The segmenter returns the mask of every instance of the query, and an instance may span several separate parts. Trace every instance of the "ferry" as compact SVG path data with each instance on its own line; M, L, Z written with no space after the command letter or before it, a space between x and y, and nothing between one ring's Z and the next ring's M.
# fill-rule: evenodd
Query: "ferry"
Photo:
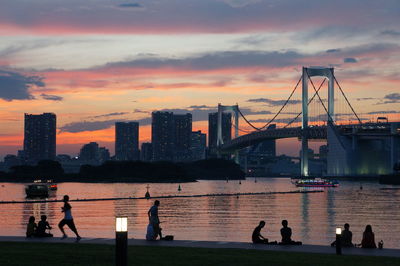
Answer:
M334 180L333 181L319 178L314 178L316 179L296 179L292 180L292 183L296 185L298 187L338 187L339 185L338 181Z
M53 180L49 179L50 180L44 180L38 179L33 181L35 182L33 183L38 184L45 184L47 185L49 190L54 191L58 189L57 185Z
M49 196L49 190L47 185L46 184L34 183L33 184L27 185L25 189L26 195L29 198L38 197L45 198Z

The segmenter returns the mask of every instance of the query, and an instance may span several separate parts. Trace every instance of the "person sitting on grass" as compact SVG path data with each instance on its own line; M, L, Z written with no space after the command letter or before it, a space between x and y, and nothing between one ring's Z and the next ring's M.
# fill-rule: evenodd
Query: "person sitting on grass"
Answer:
M349 229L350 225L347 223L344 224L344 229L341 234L341 245L344 247L354 247L354 245L352 242L352 233ZM336 246L336 239L331 245L332 247Z
M264 228L265 224L266 224L265 221L260 221L259 224L254 230L252 234L252 242L255 244L277 244L277 241L269 242L267 238L263 237L260 232L261 232L261 229Z
M53 234L49 233L46 233L46 229L52 229L52 228L47 221L47 217L46 215L42 215L41 217L41 221L39 221L38 226L36 232L36 236L39 237L53 237Z
M361 243L361 247L364 248L376 248L376 246L374 234L372 231L372 229L371 225L367 225L363 234L362 242Z
M30 238L31 237L35 236L37 228L37 226L35 222L35 218L34 216L30 216L29 221L27 225L26 237Z
M281 228L280 233L281 231L282 241L278 244L283 245L302 245L302 242L298 241L294 241L291 239L292 231L290 227L288 227L288 221L286 220L282 220L282 224L283 228Z

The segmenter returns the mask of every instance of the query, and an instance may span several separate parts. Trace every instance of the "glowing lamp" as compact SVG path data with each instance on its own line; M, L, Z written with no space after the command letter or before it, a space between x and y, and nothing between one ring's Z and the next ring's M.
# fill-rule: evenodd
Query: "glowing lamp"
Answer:
M342 231L340 227L336 228L336 253L337 255L341 255L342 254L342 250L341 235Z
M127 232L127 217L116 217L116 232Z

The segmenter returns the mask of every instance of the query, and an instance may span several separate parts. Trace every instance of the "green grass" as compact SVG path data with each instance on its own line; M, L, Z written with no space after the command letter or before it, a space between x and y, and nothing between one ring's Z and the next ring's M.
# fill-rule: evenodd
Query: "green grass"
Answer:
M281 252L251 250L229 249L190 248L168 247L129 246L128 251L129 265L202 265L291 265L329 265L342 266L349 265L353 266L360 265L364 266L373 265L400 265L400 258L356 256L343 256L320 254ZM0 242L0 265L27 265L31 266L38 265L43 266L58 265L115 265L114 257L115 251L113 245L84 244L33 243Z

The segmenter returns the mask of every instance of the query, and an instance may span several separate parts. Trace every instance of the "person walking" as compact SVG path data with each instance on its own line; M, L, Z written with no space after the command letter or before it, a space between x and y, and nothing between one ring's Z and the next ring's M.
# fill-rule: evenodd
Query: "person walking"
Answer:
M64 195L63 200L64 202L64 206L62 208L62 212L64 212L64 219L62 219L58 225L58 226L63 234L62 240L68 237L64 230L64 225L67 225L75 234L77 238L76 239L78 242L81 238L80 235L79 235L75 226L71 210L72 207L71 206L68 202L69 201L69 197L68 195Z

